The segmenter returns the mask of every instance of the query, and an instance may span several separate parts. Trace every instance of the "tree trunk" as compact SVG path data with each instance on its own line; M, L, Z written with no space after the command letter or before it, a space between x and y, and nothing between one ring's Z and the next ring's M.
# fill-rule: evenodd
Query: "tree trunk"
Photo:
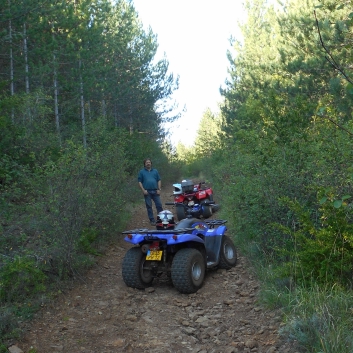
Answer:
M13 60L12 35L12 22L10 18L9 23L9 32L10 52L10 93L12 97L14 94L14 64ZM14 110L12 107L11 114L11 118L13 124L14 122ZM11 4L10 0L8 1L9 7L10 8L11 8Z
M53 57L53 66L54 70L53 74L54 94L54 112L55 118L56 128L59 144L61 147L61 139L60 122L58 102L58 91L57 70L57 66L56 59L55 50L54 48ZM52 37L54 43L54 26L52 23Z
M24 26L24 41L23 43L24 47L25 65L25 89L27 94L29 94L29 74L28 55L27 39L26 28L26 23L22 26Z
M118 127L119 123L118 125L118 118L117 105L115 101L114 104L114 117L115 127Z
M86 128L85 116L84 109L84 100L83 83L81 69L82 63L80 59L79 63L80 75L80 99L81 117L82 127L83 139L83 143L85 150L87 147Z
M57 77L56 62L56 58L55 54L53 55L54 67L54 110L56 127L58 138L60 146L61 146L61 141L60 122L59 114L58 101L58 86Z
M102 115L105 119L106 115L106 103L104 98L102 101Z

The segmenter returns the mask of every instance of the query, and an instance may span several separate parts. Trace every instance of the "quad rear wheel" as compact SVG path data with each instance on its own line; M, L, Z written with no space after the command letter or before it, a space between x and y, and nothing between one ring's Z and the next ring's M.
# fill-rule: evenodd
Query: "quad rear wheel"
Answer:
M178 251L175 255L172 264L171 271L171 275L172 281L174 286L179 292L188 294L196 292L202 286L204 279L206 270L206 266L205 261L200 251L196 249L192 248L185 248Z
M130 287L139 289L143 289L151 285L153 280L153 276L151 270L146 269L146 254L143 253L139 247L135 247L129 249L126 253L122 265L122 276L124 281L126 285Z
M229 269L235 266L237 262L237 254L236 249L232 240L227 236L223 236L222 243L220 251L220 257L219 268L225 269Z

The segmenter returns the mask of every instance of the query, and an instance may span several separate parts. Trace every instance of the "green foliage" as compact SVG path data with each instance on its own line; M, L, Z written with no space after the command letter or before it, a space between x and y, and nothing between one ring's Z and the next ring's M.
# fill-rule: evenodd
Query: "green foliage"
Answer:
M38 265L37 261L30 257L24 257L16 256L12 261L12 259L4 261L0 269L0 301L20 301L44 291L46 288L45 284L46 280L46 276Z
M59 144L75 135L85 144L87 139L86 129L95 119L102 117L107 118L110 127L120 127L133 132L141 132L158 135L164 122L174 120L178 115L168 102L173 91L178 88L178 79L168 72L168 61L164 59L158 61L154 60L158 45L156 36L151 30L145 31L131 2L123 0L114 3L104 0L94 4L89 1L81 1L79 8L73 3L50 3L40 0L26 2L15 0L10 2L1 1L4 9L4 17L0 27L1 53L3 58L0 72L2 77L8 77L11 70L15 84L12 91L7 91L10 83L0 82L0 116L9 116L14 125L24 127L29 138L36 138L39 147L43 141L37 139L37 126L55 136ZM13 59L8 55L11 50Z
M1 75L5 78L14 64L15 92L8 92L8 83L0 82L0 253L4 260L0 269L1 282L8 289L0 292L2 301L23 300L13 314L27 317L34 306L28 304L31 296L44 290L47 275L53 281L75 276L91 265L95 255L104 252L104 245L125 225L131 206L140 196L135 178L144 158L150 157L165 183L178 180L180 176L201 176L212 182L216 201L222 205L219 216L228 220L229 228L242 252L271 272L269 282L274 285L271 300L273 305L300 308L311 299L305 296L316 281L321 284L334 283L344 286L350 284L352 269L352 215L349 195L353 195L351 177L352 172L352 84L349 80L352 57L351 37L352 17L348 5L324 0L316 10L320 34L337 65L331 66L327 59L331 56L322 48L312 10L318 5L314 0L287 1L285 11L268 6L264 0L247 1L248 19L243 26L244 41L234 44L234 57L230 55L230 77L222 93L224 98L220 115L205 111L194 149L179 145L175 152L164 142L163 122L174 120L177 114L164 103L178 86L178 79L169 74L167 60L153 61L157 46L156 35L144 31L131 2L81 1L79 13L74 3L14 0L10 2L3 1L5 17L0 26ZM307 350L331 352L352 348L344 329L351 329L351 321L339 311L351 307L329 300L328 316L322 315L325 296L320 296L318 312L308 307L306 314L294 311L289 331ZM2 333L14 331L8 316L0 322ZM307 286L293 298L294 284ZM341 318L343 322L332 321L331 314ZM15 59L12 63L8 55L11 48ZM30 63L28 73L24 59ZM25 36L28 52L25 58Z
M99 255L98 251L91 245L95 242L99 235L99 232L95 229L83 229L81 235L79 239L79 247L83 252L94 255Z
M0 352L3 353L7 353L8 351L7 347L6 346L6 345L0 343Z
M99 145L102 141L97 141L96 149L88 154L83 148L74 145L68 146L56 166L48 165L44 176L48 189L48 194L44 195L41 203L42 211L46 210L45 217L40 220L43 236L49 250L52 254L53 265L59 266L57 271L62 276L71 275L77 270L74 265L76 261L75 253L81 250L90 253L94 252L92 245L95 239L107 237L123 218L125 213L124 207L128 204L125 198L124 187L126 180L123 150L119 149L119 140L114 144L107 146L105 151L100 151ZM48 225L55 225L54 230Z
M262 0L245 2L248 16L242 28L244 38L241 43L233 42L233 55L228 53L230 78L222 92L224 99L221 108L221 132L213 141L218 141L211 155L205 155L201 164L199 158L191 159L190 170L202 165L207 178L212 180L216 197L222 206L219 216L228 219L228 225L241 252L247 255L264 281L264 301L273 307L292 309L288 316L292 323L284 334L299 342L304 352L350 352L352 348L351 334L352 322L346 313L351 304L347 302L336 306L335 301L352 283L352 242L353 238L351 201L352 189L352 104L351 79L352 49L350 45L352 24L350 10L336 1L289 1L276 9ZM311 306L309 313L298 313L304 302ZM314 287L323 292L318 300L311 291ZM337 286L337 293L327 293L326 286ZM323 314L326 303L330 304L328 317Z
M300 206L298 202L292 202L286 199L286 202L297 218L297 222L293 224L292 229L287 228L287 233L291 234L292 238L292 247L287 249L290 260L286 267L285 276L292 276L297 281L311 284L312 280L322 284L332 284L351 285L353 269L353 236L352 213L347 201L350 197L346 196L339 200L333 199L331 194L321 198L321 205L314 219L309 211ZM281 229L285 232L285 227Z
M34 160L27 151L25 151L23 144L24 132L21 128L14 126L10 121L10 119L4 116L0 116L0 187L0 191L6 189L11 185L15 185L20 180L28 173L28 169L29 163Z
M0 315L0 352L8 352L5 345L1 343L11 337L18 337L18 332L17 323L15 317L15 313L11 309L7 307L1 306Z
M94 262L94 257L103 253L107 244L116 239L116 233L123 229L129 218L131 207L141 197L136 178L144 158L151 157L165 182L177 174L178 168L161 148L165 138L164 123L178 117L177 109L170 101L171 94L178 86L178 78L169 72L167 59L154 60L158 45L156 36L151 30L145 31L131 2L122 0L114 3L105 0L94 3L84 0L77 6L73 2L13 1L0 1L4 14L0 27L0 51L1 57L0 74L4 79L0 83L0 302L12 308L15 317L29 318L37 308L36 301L39 295L50 297L54 284L60 288L60 281L82 275ZM10 320L0 318L0 336L15 336L16 321L2 325ZM15 75L10 81L10 71Z
M200 123L195 142L195 149L196 159L201 158L205 156L210 156L214 150L218 148L220 144L219 140L221 136L221 125L222 121L220 116L215 115L208 109L204 113Z

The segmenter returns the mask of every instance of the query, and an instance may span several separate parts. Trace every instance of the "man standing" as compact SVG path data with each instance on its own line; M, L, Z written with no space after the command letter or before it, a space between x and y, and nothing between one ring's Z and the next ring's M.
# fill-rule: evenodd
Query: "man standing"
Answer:
M150 158L146 158L144 161L144 168L139 171L138 178L138 184L144 195L146 207L148 215L151 225L155 225L155 219L153 214L152 203L152 199L154 202L157 210L157 214L163 210L162 205L160 198L161 184L161 179L157 170L152 167L152 162Z

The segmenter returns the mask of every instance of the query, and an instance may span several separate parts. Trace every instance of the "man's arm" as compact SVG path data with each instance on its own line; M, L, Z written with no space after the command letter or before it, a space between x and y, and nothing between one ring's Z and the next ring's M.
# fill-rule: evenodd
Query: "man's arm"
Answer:
M138 182L139 186L142 191L144 195L147 195L148 191L144 189L144 188L141 182Z
M160 192L161 188L161 179L159 174L157 170L156 171L156 176L157 184L157 188Z
M147 190L145 190L142 183L143 179L143 176L141 170L138 175L138 184L140 188L144 195L146 195L148 193Z

